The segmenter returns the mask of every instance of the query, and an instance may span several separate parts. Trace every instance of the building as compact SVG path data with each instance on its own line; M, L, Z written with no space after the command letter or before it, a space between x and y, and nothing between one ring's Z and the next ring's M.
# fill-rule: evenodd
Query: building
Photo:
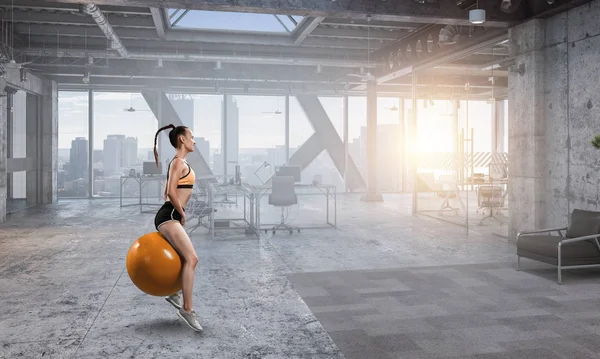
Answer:
M123 139L122 150L121 167L130 167L135 165L139 163L138 156L138 139L133 137L127 137Z
M195 138L196 144L196 149L202 156L206 162L206 163L210 163L210 142L203 137L198 137L200 138Z
M105 176L109 176L114 174L120 172L121 168L122 146L123 140L125 139L125 135L108 135L106 139L103 142L103 167Z
M70 181L86 178L88 177L88 140L83 137L76 137L71 143L69 162L68 173L66 179Z
M184 126L188 127L194 133L194 101L191 97L183 96L171 96L169 99L172 105ZM159 136L158 145L159 161L164 164L169 162L175 155L175 149L171 144L168 135L170 130L161 132ZM163 164L163 170L166 175L167 166ZM154 162L154 155L152 151L152 160ZM161 128L162 125L158 124Z
M129 168L139 163L137 156L138 150L138 142L137 138L127 136L118 134L120 135L108 135L103 144L103 163L104 175L108 176L125 173Z

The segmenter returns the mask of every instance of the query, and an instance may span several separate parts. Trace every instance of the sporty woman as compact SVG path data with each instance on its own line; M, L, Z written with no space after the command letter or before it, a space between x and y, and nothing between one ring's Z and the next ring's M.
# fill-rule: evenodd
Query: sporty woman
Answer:
M194 279L194 272L198 262L198 258L192 243L183 226L185 222L185 208L191 196L195 179L195 173L186 160L187 154L194 151L195 142L191 130L184 126L175 126L171 124L158 130L155 136L154 147L154 155L158 167L158 153L156 148L158 136L161 131L171 129L168 136L171 144L176 150L176 154L169 164L164 196L166 201L155 216L155 227L170 243L179 254L182 260L182 281L183 303L178 292L167 297L166 300L178 309L177 315L196 332L203 330L197 319L196 314L192 306L192 294Z

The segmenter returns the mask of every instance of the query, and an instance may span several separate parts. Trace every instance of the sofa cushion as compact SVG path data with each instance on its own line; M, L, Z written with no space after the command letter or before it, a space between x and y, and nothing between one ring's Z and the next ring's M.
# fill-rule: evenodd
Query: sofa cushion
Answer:
M585 210L575 209L572 213L570 218L569 225L566 232L566 237L574 238L596 234L600 234L600 212L590 211Z
M545 235L526 235L519 238L517 245L519 249L544 256L548 257L557 258L558 248L558 243L565 238L557 236ZM562 258L600 258L600 252L594 242L585 241L570 243L562 245Z

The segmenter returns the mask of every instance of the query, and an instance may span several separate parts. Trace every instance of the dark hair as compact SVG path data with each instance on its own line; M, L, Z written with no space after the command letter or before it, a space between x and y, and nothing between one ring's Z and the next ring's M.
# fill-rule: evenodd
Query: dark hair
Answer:
M175 126L172 124L167 125L161 128L156 132L154 144L154 154L157 167L158 167L158 161L157 142L158 136L161 131L168 129L173 129L168 133L170 143L173 147L177 149L178 145L178 140L179 136L185 135L188 128L185 126Z

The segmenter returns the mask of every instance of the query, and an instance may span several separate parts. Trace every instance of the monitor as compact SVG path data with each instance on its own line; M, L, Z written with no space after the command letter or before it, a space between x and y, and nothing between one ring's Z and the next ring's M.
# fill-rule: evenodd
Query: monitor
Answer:
M162 175L162 165L159 161L159 166L157 167L155 162L148 161L144 161L143 164L143 175Z
M294 181L297 182L301 182L301 173L302 171L300 166L277 166L275 169L275 175L278 176L290 176L294 177Z

